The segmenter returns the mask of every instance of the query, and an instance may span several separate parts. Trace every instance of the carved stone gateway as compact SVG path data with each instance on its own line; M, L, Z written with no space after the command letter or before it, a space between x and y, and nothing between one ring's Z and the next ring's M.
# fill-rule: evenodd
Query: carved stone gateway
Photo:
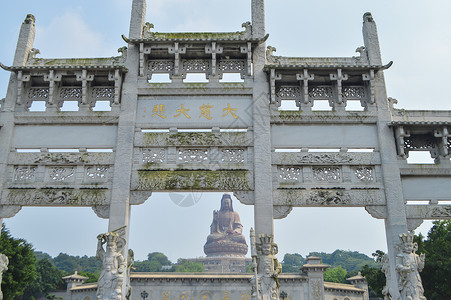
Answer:
M350 57L314 58L276 56L274 47L266 47L264 0L252 0L252 22L243 23L243 31L220 33L161 33L152 31L153 25L145 22L146 0L133 0L130 30L119 56L111 58L76 59L49 59L36 57L40 50L34 49L35 19L29 14L22 25L12 67L0 66L11 73L9 88L0 110L0 218L11 218L24 206L90 206L98 216L109 219L108 233L124 227L123 240L128 241L130 205L142 204L154 191L209 191L232 192L242 203L254 205L256 237L261 248L257 254L260 297L268 300L278 298L274 242L273 219L286 217L294 207L364 207L373 217L385 220L388 250L384 271L390 279L386 289L393 299L408 299L408 293L397 285L403 270L396 265L399 235L416 228L424 219L451 219L450 112L400 110L393 108L394 100L387 97L383 72L392 65L382 61L375 21L369 12L363 16L363 46L358 48L359 56ZM435 160L435 166L407 164L406 159L412 151L428 151ZM323 283L313 269L308 293L311 299L324 299ZM126 295L128 279L115 280L116 298L123 299ZM183 81L191 73L205 74L208 83L190 84ZM120 258L122 274L126 277L127 250L124 246L114 257ZM243 82L224 84L221 80L226 73L238 74ZM78 104L78 111L70 112L59 111L67 100ZM151 83L154 74L168 74L170 83ZM91 109L101 102L109 104L111 110L99 114ZM327 102L333 111L315 111L315 103ZM299 111L284 111L285 101L295 101ZM350 111L348 104L353 101L361 105L363 111ZM114 234L100 238L114 244ZM40 104L44 110L38 113L29 108ZM109 276L105 286L113 287L113 277Z

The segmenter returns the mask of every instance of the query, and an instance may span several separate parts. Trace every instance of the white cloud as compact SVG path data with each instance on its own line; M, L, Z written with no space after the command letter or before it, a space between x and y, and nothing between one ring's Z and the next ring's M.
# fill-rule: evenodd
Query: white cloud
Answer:
M104 37L100 33L89 27L80 14L76 12L65 12L63 15L56 17L50 22L48 26L40 26L37 23L37 29L35 47L40 49L43 57L61 58L62 57L93 57L118 55L112 52L112 48L106 45Z

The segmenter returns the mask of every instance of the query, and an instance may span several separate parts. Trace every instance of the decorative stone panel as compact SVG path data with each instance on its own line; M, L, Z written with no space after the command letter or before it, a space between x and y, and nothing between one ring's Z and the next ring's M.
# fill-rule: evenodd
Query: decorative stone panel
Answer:
M360 100L366 98L365 87L361 86L346 86L342 87L342 97L348 100Z
M13 181L16 182L31 182L35 180L35 178L36 166L17 166L14 168L14 172Z
M113 87L93 87L91 93L92 100L114 100L115 96L115 88Z
M224 163L245 163L246 159L245 158L245 149L231 149L227 148L229 149L221 149L221 162Z
M134 185L134 190L166 191L175 190L232 190L252 190L252 185L251 178L249 171L239 170L199 171L191 171L187 170L179 171L155 171L139 170Z
M279 182L283 183L290 182L297 182L300 180L301 176L301 168L297 167L287 166L281 166L283 167L279 167Z
M290 86L281 86L276 89L276 97L279 99L299 99L301 95L301 89L300 87Z
M204 163L208 162L208 149L179 149L178 152L178 162L181 163Z
M32 101L40 100L43 101L47 100L49 97L49 88L47 87L33 87L28 90L28 99Z
M86 181L93 181L97 182L99 181L106 182L108 178L109 166L91 166L86 168L86 173L85 175Z
M60 89L59 98L62 100L81 100L82 98L82 88L80 87L64 87Z
M162 148L145 148L143 149L142 150L142 162L145 163L156 163L160 164L166 162L166 150Z
M331 86L312 86L308 88L308 92L309 98L313 99L322 100L327 100L332 99L333 95L333 90Z
M64 205L75 206L85 206L104 205L108 203L107 190L105 189L85 189L81 190L77 189L7 189L6 196L2 200L2 204L32 206L38 206L45 205L50 206L54 205L57 206Z
M53 182L70 182L74 181L75 175L75 168L73 167L49 167L51 168L47 168L47 172L46 181Z
M313 175L314 180L318 181L333 182L340 182L341 180L341 172L340 168L336 167L312 167Z
M353 168L353 172L355 177L357 180L357 181L366 182L374 182L375 180L374 168L367 166L359 166L361 167L357 167Z

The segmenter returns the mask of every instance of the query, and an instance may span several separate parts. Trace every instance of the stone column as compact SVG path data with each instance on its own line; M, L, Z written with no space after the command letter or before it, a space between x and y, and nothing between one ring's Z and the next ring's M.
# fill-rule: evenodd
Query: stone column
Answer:
M6 176L8 160L8 157L11 150L11 140L13 135L14 125L14 111L16 110L16 106L18 87L18 83L22 84L23 83L18 81L17 74L12 73L10 77L6 98L2 110L2 127L0 131L0 140L2 141L0 144L0 178L4 179L0 181L0 191L4 191L3 187L3 183L8 176ZM32 49L35 37L35 19L33 15L28 15L21 26L15 53L13 64L15 66L23 66L27 63L28 56ZM21 206L0 205L0 218L9 218L14 216L21 208Z
M126 67L129 71L124 77L121 99L117 138L117 145L115 150L114 173L109 214L109 221L108 232L115 232L122 227L121 236L125 241L125 246L122 247L122 256L126 262L128 258L129 224L130 218L130 197L131 175L133 159L133 150L137 104L139 69L139 47L129 42L127 52ZM130 39L138 39L142 38L142 30L145 20L146 0L133 0L130 27ZM125 299L126 283L128 279L124 278L122 289L122 299Z
M387 282L388 288L393 299L399 298L397 274L395 268L395 259L400 234L407 232L407 224L406 211L403 194L398 159L393 131L389 124L392 118L387 97L383 72L380 71L375 74L374 84L375 94L375 100L377 107L378 114L377 129L382 168L382 178L385 189L387 216L385 223L390 275L391 281ZM382 60L380 51L376 25L373 18L370 13L365 13L363 17L363 34L365 46L370 65L382 65Z
M266 300L279 298L278 292L274 292L276 283L274 276L277 272L273 263L269 264L273 260L274 250L272 245L274 240L273 231L273 211L272 188L271 147L269 95L269 85L266 74L263 70L266 60L266 43L261 43L253 50L253 103L254 157L254 196L255 202L254 213L256 236L260 241L260 245L268 245L269 249L258 251L258 275L261 286L260 298ZM265 34L264 0L252 0L252 35L254 39L263 38ZM268 239L272 240L268 244Z
M324 275L323 277L324 271L330 266L321 263L321 257L311 256L307 258L307 264L303 265L302 271L307 274L308 278L308 299L313 300L325 300L324 291Z

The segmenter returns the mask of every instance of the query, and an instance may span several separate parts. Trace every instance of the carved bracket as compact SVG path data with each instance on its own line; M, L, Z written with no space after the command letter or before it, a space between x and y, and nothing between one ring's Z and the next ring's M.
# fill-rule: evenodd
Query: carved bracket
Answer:
M273 207L273 215L274 219L282 219L288 216L288 214L292 211L293 207L292 206L288 206L276 205L274 206Z
M242 204L249 205L253 205L255 204L254 193L253 191L234 191L233 194Z
M16 205L0 205L0 219L5 218L9 218L13 217L21 210L22 206Z
M97 216L104 219L108 219L109 218L109 214L110 206L108 205L97 205L92 207L93 210Z
M150 199L149 198L152 194L152 192L144 191L131 191L130 196L130 204L132 205L136 205L143 204L146 200Z

